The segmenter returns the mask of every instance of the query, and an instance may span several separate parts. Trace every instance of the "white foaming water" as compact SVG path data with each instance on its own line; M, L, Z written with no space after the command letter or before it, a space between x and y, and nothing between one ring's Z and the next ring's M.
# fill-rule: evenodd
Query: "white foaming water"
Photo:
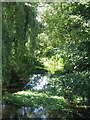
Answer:
M35 90L41 90L45 88L46 88L47 84L48 84L48 80L50 76L50 74L45 75L39 74L32 74L34 75L29 78L30 80L26 85L27 90L28 89Z
M43 76L39 81L35 87L32 88L35 90L39 90L43 89L46 84L47 86L48 80L47 82L48 78L45 76Z

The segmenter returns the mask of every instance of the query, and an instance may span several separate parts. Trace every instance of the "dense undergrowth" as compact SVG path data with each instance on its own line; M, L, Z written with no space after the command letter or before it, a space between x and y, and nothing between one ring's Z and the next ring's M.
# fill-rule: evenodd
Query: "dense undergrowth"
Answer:
M3 96L4 101L8 103L13 104L24 106L30 106L35 107L44 106L48 109L61 110L59 109L63 110L68 109L68 101L62 97L54 96L49 92L43 92L37 91L37 92L35 91L27 90L25 91L21 91L14 93L10 93Z

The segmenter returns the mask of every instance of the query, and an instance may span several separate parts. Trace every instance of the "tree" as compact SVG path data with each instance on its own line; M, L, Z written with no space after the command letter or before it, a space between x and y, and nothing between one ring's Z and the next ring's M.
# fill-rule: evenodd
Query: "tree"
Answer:
M14 82L18 82L22 80L23 80L25 81L29 76L35 68L37 66L42 66L38 59L36 58L36 54L35 52L37 48L37 43L36 39L38 34L40 31L40 25L38 21L36 19L36 11L37 3L17 3L9 2L11 3L6 2L8 3L2 3L2 20L3 18L2 25L2 33L3 51L3 68L2 66L3 72L3 85L5 85L10 88L11 84L18 84ZM24 81L20 82L22 83Z
M52 46L51 49L53 48L55 49L54 52L56 54L52 54L52 56L56 56L54 55L57 54L63 59L64 67L64 71L65 75L61 78L60 79L58 78L51 81L49 82L52 84L53 84L55 90L59 91L59 89L61 89L60 92L64 90L65 94L67 91L68 95L71 95L68 85L69 83L72 84L72 79L74 82L74 89L71 87L70 91L72 88L72 94L76 96L83 96L83 93L86 98L87 96L88 102L90 97L89 92L89 87L90 89L89 82L89 77L90 71L89 73L90 66L89 68L90 61L89 49L88 45L90 37L90 28L88 20L90 19L89 14L90 2L86 2L84 3L80 2L74 3L67 3L69 4L64 3L60 3L56 2L58 3L51 3L47 5L47 9L44 15L43 16L44 19L43 19L46 24L44 31L44 35L45 33L48 39L44 42L47 42L47 48L50 46L48 45ZM65 80L65 82L66 86L62 87L61 83L59 83L63 80ZM80 82L80 84L78 84L79 80L80 76L81 77ZM86 42L86 47L85 45L83 50L83 46ZM82 94L81 92L83 87L83 92ZM78 93L75 91L77 91L81 94L76 94ZM81 12L82 10L83 8L83 12ZM61 87L59 86L60 84L61 86ZM87 89L87 90L85 89L86 87ZM58 53L57 51L58 48ZM66 77L68 76L69 78ZM87 92L84 91L86 90ZM88 50L87 48L88 46ZM56 49L56 53L55 51ZM80 86L81 84L81 88ZM86 86L83 86L84 85Z

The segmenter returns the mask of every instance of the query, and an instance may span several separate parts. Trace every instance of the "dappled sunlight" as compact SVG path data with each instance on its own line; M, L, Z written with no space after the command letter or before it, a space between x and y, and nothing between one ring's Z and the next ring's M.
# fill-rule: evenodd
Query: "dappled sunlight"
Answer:
M3 61L2 68L2 82L3 90L2 88L3 98L3 109L4 113L3 116L13 119L23 120L21 119L25 118L36 118L42 120L48 118L48 117L53 118L60 118L60 120L72 120L74 115L75 120L86 118L84 119L90 119L90 2L70 2L69 4L61 2L56 2L54 3L49 0L39 0L39 2L27 2L20 3L22 2L15 3L9 2L7 3L3 2L2 5L2 41L3 45L2 50L2 57ZM18 119L17 115L21 118Z
M41 60L44 64L46 68L50 71L52 72L50 73L53 73L57 70L63 70L64 66L62 57L61 59L59 56L57 61L57 57L53 56L55 57L49 58L51 59L46 58L42 58L42 60Z
M50 93L47 94L42 92L38 92L34 91L36 92L32 91L28 90L29 91L21 91L11 94L8 95L4 97L4 100L10 102L10 104L13 100L15 105L16 104L21 105L19 104L23 105L27 105L25 106L29 105L34 106L38 106L42 105L47 107L47 109L64 109L67 105L68 107L68 103L67 100L66 100L62 97L55 96L48 94Z
M48 97L48 95L43 93L36 92L28 90L29 91L20 91L13 94L19 95L23 96L21 95L30 96L44 96Z

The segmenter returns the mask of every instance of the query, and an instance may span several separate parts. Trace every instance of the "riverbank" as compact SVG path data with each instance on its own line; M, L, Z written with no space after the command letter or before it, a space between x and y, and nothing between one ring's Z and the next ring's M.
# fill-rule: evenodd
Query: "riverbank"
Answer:
M17 109L13 111L15 112L16 111L20 111L21 109L22 113L19 114L23 114L23 112L23 110L25 114L30 114L26 116L28 117L26 118L28 118L29 115L29 118L31 114L34 109L37 108L37 109L41 107L44 107L42 108L46 109L46 117L52 118L56 117L57 118L63 118L60 120L73 120L74 118L74 120L78 119L76 120L83 119L81 120L85 119L85 120L90 118L90 108L88 107L76 105L77 106L73 105L69 105L71 104L65 99L63 98L65 97L60 96L56 96L51 93L52 92L46 91L38 91L26 90L22 90L24 91L20 91L13 93L8 93L3 96L3 101L5 106L7 106L4 111L3 114L3 116L7 114L9 109L10 112L12 108L13 109ZM30 110L26 112L25 109L27 109L27 111L30 107ZM20 117L20 115L16 115L19 117ZM23 117L26 117L24 114ZM11 117L11 113L9 113L10 115ZM4 112L7 111L6 113ZM7 109L8 107L8 111Z
M21 91L13 93L10 93L3 96L3 100L6 102L10 103L8 104L14 104L23 106L21 105L30 106L36 107L43 106L44 106L48 109L65 109L68 105L68 104L67 100L62 97L54 96L50 94L52 93L48 92L42 92L38 91L24 90L26 91Z

